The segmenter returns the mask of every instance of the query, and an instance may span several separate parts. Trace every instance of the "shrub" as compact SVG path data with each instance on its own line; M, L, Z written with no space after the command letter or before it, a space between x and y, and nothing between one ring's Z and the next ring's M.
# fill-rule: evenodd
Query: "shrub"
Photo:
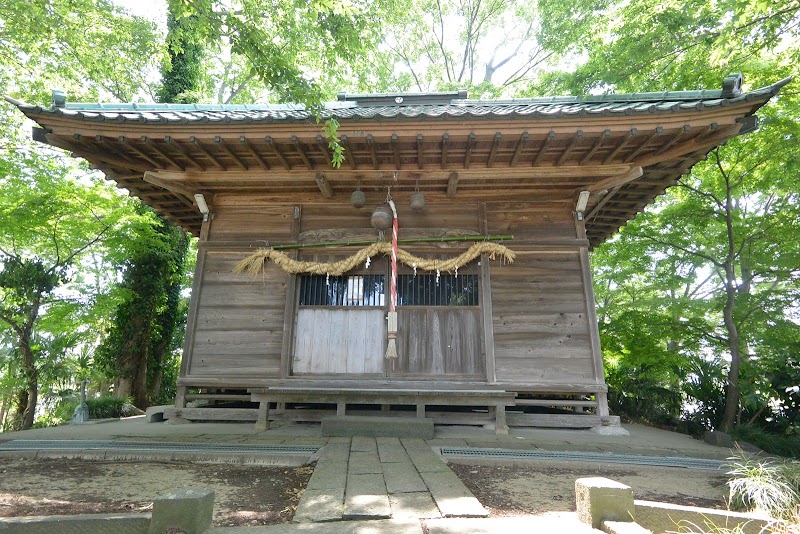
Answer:
M736 425L729 434L735 439L751 443L768 453L785 457L794 458L800 458L800 438L795 435L783 435L771 433L758 426L750 424Z
M141 413L133 404L131 398L127 397L123 398L118 398L109 396L105 396L94 399L87 399L86 401L91 419L98 419L127 417Z
M728 483L730 494L730 507L736 509L754 510L766 512L772 517L778 519L791 519L795 517L800 506L800 462L773 458L756 457L739 450L738 454L731 459L730 470L726 473L731 477Z

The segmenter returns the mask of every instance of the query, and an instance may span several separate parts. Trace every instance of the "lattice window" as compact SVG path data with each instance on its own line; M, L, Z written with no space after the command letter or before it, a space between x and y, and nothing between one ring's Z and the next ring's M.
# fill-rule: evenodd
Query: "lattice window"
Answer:
M348 275L327 277L323 275L304 275L300 276L299 306L327 306L356 307L373 306L382 307L385 303L384 285L385 275Z
M420 274L416 275L398 275L398 306L479 306L479 284L478 275L461 275L457 276L442 274L438 276L434 274Z

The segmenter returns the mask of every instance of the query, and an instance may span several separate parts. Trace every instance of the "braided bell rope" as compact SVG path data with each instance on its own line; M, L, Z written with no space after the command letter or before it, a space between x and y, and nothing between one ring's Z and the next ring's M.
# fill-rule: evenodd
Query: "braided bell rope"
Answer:
M380 254L391 255L393 245L389 242L376 242L361 249L348 258L333 262L316 262L295 260L282 251L270 248L261 248L248 257L239 262L234 268L234 273L247 273L255 278L264 272L266 261L271 261L287 273L294 274L341 275L364 263L367 259ZM498 257L508 263L512 263L517 255L505 246L495 242L478 242L470 246L467 250L455 257L443 260L422 258L414 255L401 248L397 248L397 260L408 266L426 271L442 271L452 273L485 253L493 260Z

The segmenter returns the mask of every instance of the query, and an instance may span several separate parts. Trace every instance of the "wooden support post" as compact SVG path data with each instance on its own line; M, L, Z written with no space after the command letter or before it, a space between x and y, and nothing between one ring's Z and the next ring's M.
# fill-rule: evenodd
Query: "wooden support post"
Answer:
M497 435L507 435L509 432L509 428L507 424L505 406L503 405L499 405L494 407L495 417L495 430Z
M596 394L597 402L598 400L597 415L603 417L608 417L610 414L609 406L608 403L607 392L599 392Z
M259 404L258 415L254 430L256 432L263 432L269 430L269 400L264 398L263 397Z
M446 193L448 198L452 198L456 196L457 190L459 177L457 172L452 172L449 177L448 180L447 192Z
M346 407L348 405L344 402L341 402L337 403L337 416L345 416L346 414Z
M425 418L426 416L426 407L425 403L417 403L416 406L416 417L421 418Z
M176 408L186 408L186 402L187 386L178 386L176 394L175 405Z
M381 411L384 412L389 412L391 408L391 405L387 404L381 404Z
M315 176L315 180L319 188L321 193L324 198L329 199L333 197L334 195L331 185L325 176L324 172L318 172Z

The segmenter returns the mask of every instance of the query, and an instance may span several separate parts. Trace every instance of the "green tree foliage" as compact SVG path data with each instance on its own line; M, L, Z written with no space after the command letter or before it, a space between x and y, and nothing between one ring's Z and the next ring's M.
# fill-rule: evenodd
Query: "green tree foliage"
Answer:
M799 319L796 308L800 260L797 236L800 180L797 153L799 106L798 91L789 85L777 100L759 112L763 122L758 132L736 139L711 154L662 198L623 229L621 235L600 247L593 255L610 383L619 390L631 374L617 373L615 366L635 367L643 361L658 368L668 361L673 368L659 381L684 397L685 419L694 418L701 426L729 429L738 422L756 422L782 432L796 432L798 422L797 399L785 389L799 382L796 345ZM692 1L599 1L576 5L558 0L539 1L543 22L538 38L561 53L561 65L572 65L568 71L556 70L541 78L531 90L574 93L719 88L723 75L742 71L750 88L769 84L797 72L800 30L800 3L796 0L765 2L760 0ZM676 418L681 411L661 404L659 412ZM636 275L625 278L614 272L616 268Z

